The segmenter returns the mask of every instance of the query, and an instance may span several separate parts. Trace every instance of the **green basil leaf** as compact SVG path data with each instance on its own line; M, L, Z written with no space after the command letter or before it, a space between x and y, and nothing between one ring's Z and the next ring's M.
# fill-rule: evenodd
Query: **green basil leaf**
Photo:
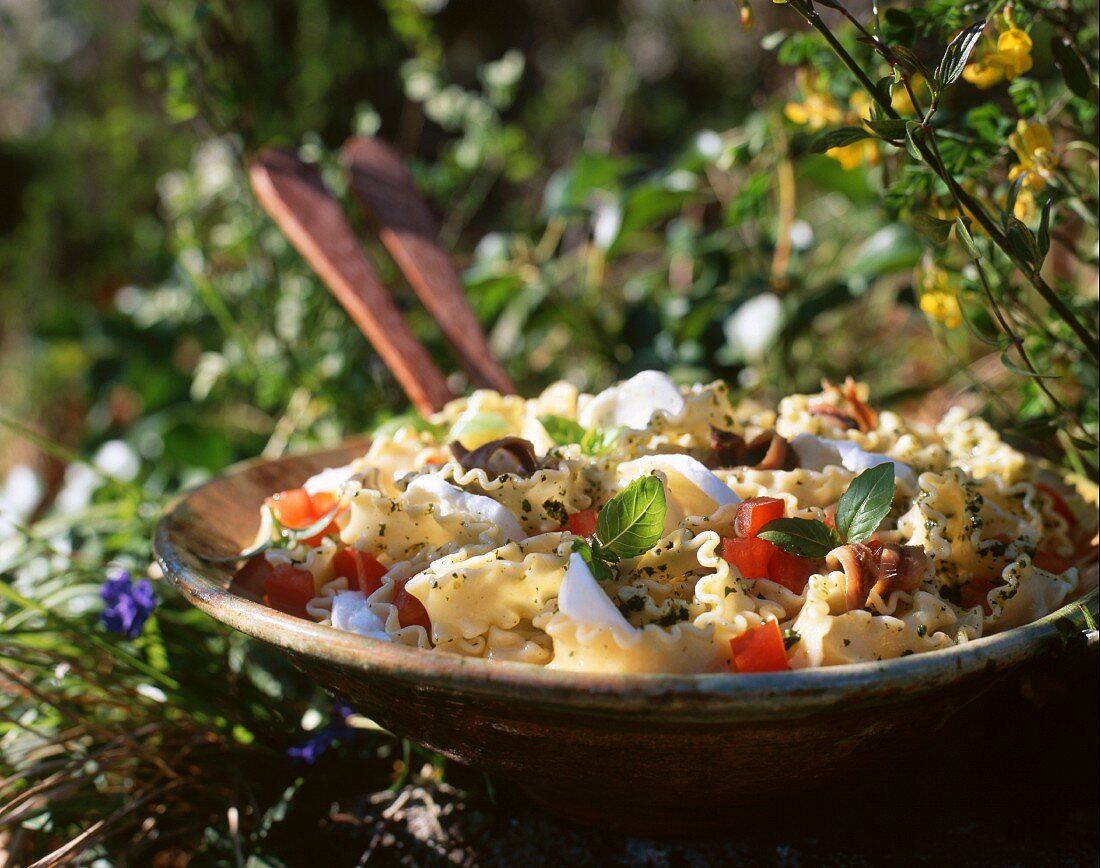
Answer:
M846 543L861 542L871 537L890 510L896 489L893 463L885 462L863 472L853 480L838 502L835 522L837 531Z
M599 557L599 553L585 540L578 539L573 542L572 550L580 555L597 581L607 581L613 578L614 574L611 568L604 560Z
M962 75L970 55L977 44L986 25L986 21L983 19L967 27L956 36L948 46L931 83L934 92L939 93L955 82Z
M618 558L634 557L647 551L659 541L663 533L667 505L663 483L656 476L646 476L633 481L601 509L597 519L596 534L601 549Z
M586 431L579 442L583 454L594 456L605 454L612 448L623 428L619 426L605 429L591 428Z
M819 558L825 557L833 548L843 545L843 541L835 530L815 519L790 518L780 518L768 523L757 535L785 551L802 557Z
M556 445L562 445L581 444L586 434L585 429L577 422L566 417L555 415L538 416L538 421L542 424L548 435Z

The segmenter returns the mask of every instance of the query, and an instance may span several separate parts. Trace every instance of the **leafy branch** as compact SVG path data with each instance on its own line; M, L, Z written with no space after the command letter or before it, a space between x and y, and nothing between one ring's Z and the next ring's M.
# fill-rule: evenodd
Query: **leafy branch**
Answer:
M921 121L905 120L892 106L887 93L876 85L821 18L811 0L792 0L789 4L824 40L872 99L876 115L867 124L880 138L905 147L911 157L927 164L948 189L960 212L974 220L1076 336L1094 368L1100 367L1100 355L1097 338L1058 295L1040 274L1043 258L1034 254L1040 247L1032 232L1018 220L1003 231L979 202L964 189L946 166L936 144L936 130L932 117L945 91L958 80L986 25L984 19L962 30L950 43L929 82L932 93L931 106ZM860 26L870 45L892 65L905 65L904 60ZM836 0L828 0L826 5L839 11L853 22L855 17ZM928 70L922 63L918 69Z

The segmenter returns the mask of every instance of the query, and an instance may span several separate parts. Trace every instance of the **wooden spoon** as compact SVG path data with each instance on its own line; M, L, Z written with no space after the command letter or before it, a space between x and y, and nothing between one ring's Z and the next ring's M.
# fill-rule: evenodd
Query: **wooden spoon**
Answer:
M349 177L350 189L377 230L380 238L456 352L459 361L475 383L508 394L516 392L513 383L493 355L460 283L451 258L438 242L438 231L428 207L415 188L411 175L398 154L385 142L374 138L352 137L342 147L342 160Z
M329 288L374 347L418 410L426 415L441 409L454 396L443 374L425 348L412 333L362 249L339 203L323 184L318 170L285 151L265 150L258 155L250 170L250 179L257 198L293 244Z

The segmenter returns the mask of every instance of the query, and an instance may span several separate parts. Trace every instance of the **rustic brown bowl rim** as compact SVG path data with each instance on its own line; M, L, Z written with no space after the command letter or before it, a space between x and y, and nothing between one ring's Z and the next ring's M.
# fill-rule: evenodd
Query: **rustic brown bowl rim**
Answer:
M948 648L894 659L763 674L611 674L549 670L529 663L496 662L425 650L365 637L300 619L234 593L189 565L173 540L173 530L190 497L260 463L252 460L175 497L165 509L154 530L153 553L162 571L190 602L220 622L292 654L425 688L440 688L469 697L505 697L531 707L567 707L578 712L617 716L645 715L650 718L696 720L795 718L849 704L874 705L902 695L929 692L957 681L1004 670L1064 645L1077 633L1089 648L1096 648L1099 634L1087 624L1084 609L1097 613L1099 588L1029 624Z

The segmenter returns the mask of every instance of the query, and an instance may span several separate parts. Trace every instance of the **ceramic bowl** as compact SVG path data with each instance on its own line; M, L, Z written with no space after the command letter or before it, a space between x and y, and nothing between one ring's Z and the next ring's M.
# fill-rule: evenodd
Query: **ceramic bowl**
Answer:
M164 573L192 603L221 622L280 649L295 665L384 727L463 763L511 778L556 814L647 834L688 832L730 819L732 807L819 784L844 769L898 756L898 746L932 738L956 710L978 699L1006 672L1062 646L1086 627L1082 604L1096 612L1097 591L1032 624L945 650L886 661L771 674L731 675L607 675L551 671L523 664L495 663L382 642L300 620L263 605L254 592L231 584L232 567L209 563L200 556L238 552L255 538L261 501L273 491L295 487L322 468L344 464L365 450L362 441L333 450L244 465L174 500L158 524L153 545ZM1095 649L1096 631L1087 640Z

